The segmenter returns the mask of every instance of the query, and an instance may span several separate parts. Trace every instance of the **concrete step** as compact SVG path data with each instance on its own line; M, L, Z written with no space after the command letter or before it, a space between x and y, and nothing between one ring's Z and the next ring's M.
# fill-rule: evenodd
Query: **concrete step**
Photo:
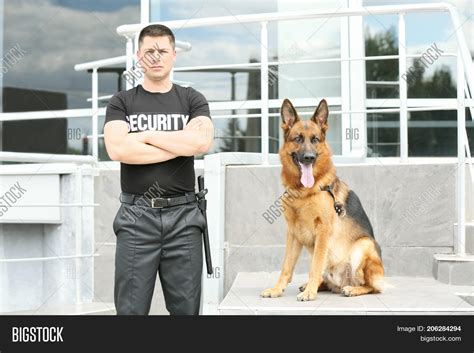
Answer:
M474 315L474 306L461 296L472 292L472 287L466 286L454 286L441 283L429 277L386 277L387 287L382 294L370 294L357 297L348 297L329 292L319 292L315 301L305 302L297 302L296 297L299 292L298 286L308 281L308 275L295 275L292 282L285 291L282 297L276 298L261 298L259 295L261 291L275 284L279 274L278 272L250 272L244 273L240 272L237 276L231 288L218 308L218 314L223 315L342 315L408 315L412 314L441 315Z
M435 254L433 264L433 276L439 281L443 283L455 285L474 285L474 255L439 254Z
M474 295L471 291L470 293L458 293L456 294L468 303L473 306L474 306Z
M466 222L466 242L465 244L466 254L469 254L474 255L474 222ZM458 226L456 222L454 225L454 235L458 234L457 233L457 228Z
M12 312L5 312L0 315L74 315L116 315L115 307L113 303L92 302L90 303L86 303L71 305L66 305L58 307L46 308L41 308L37 310L28 310Z

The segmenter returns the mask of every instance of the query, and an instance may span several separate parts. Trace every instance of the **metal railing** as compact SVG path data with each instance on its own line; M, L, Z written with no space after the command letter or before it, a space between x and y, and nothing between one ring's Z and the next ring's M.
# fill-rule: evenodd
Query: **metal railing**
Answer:
M0 151L0 161L35 163L48 163L69 162L93 164L97 162L97 157L86 155L62 154L31 153ZM74 118L89 119L94 115L92 109L69 109L65 110L39 111L3 113L0 114L0 122L37 120L44 119L53 119ZM96 110L96 114L101 115L105 115L105 108L100 108Z
M458 146L458 167L457 188L458 195L464 195L465 163L466 152L470 156L465 125L465 108L473 105L472 95L474 84L472 61L461 26L462 25L456 10L452 5L443 3L425 4L377 6L331 10L258 14L203 18L160 22L172 29L194 28L235 24L260 23L260 43L261 61L257 63L249 63L193 67L193 69L215 68L260 67L261 99L257 101L229 102L214 102L209 104L212 112L248 109L260 109L260 114L213 114L214 119L261 117L261 151L263 163L268 163L269 149L269 118L280 114L268 112L272 108L278 108L281 104L280 100L270 100L268 91L269 75L269 65L298 64L332 62L344 62L399 59L399 74L406 72L406 59L420 56L406 54L405 17L406 13L442 11L448 13L454 27L458 46L458 53L445 53L441 55L457 58L458 77L457 88L458 99L444 100L436 99L439 104L433 105L426 100L407 99L407 82L401 78L396 82L389 83L397 84L400 91L400 99L387 99L390 105L376 104L377 100L366 99L366 109L344 109L331 111L331 114L347 115L352 114L383 113L393 113L400 112L400 160L405 163L408 158L408 112L413 111L448 110L457 110ZM269 61L268 56L268 30L267 26L269 22L356 16L381 15L385 14L398 14L399 18L398 55L367 56L326 58L322 59ZM75 71L92 70L92 109L79 109L48 112L0 113L0 121L12 121L72 117L92 117L92 156L42 155L31 153L0 152L0 160L45 162L50 161L66 161L92 163L98 160L98 139L102 137L98 132L98 117L104 115L105 109L99 107L98 68L126 63L126 70L131 70L139 32L147 23L118 26L117 32L126 38L126 55L75 65ZM458 236L458 252L464 252L464 228L465 197L458 197ZM315 99L294 99L295 107L305 107L314 106ZM329 97L328 101L330 105L342 106L341 97ZM177 47L183 50L191 50L191 44L177 41ZM188 68L175 68L175 72L192 69ZM127 87L131 88L131 83L127 80Z
M399 59L399 73L406 73L406 59L418 56L406 54L405 25L405 14L415 12L440 11L447 11L450 15L454 28L460 29L461 25L456 9L451 5L443 3L433 4L396 5L386 6L378 6L332 10L298 12L272 13L230 16L169 21L160 22L172 29L180 29L227 25L234 24L261 23L260 39L261 63L230 65L220 65L211 67L261 67L261 103L259 107L261 111L261 129L262 133L261 150L264 161L268 161L268 93L268 65L291 63L306 63L369 60L378 60ZM399 14L399 54L371 57L355 57L273 62L268 61L268 35L267 26L268 22L277 21L299 20L323 18L393 14ZM398 81L400 92L400 128L401 160L406 161L408 157L408 125L407 82L401 79ZM457 30L456 33L461 59L465 66L466 77L469 87L473 87L472 60L462 30ZM116 31L127 39L126 49L128 58L133 59L133 45L139 32L146 24L133 24L118 27ZM133 60L127 60L127 70L132 68ZM447 53L443 56L458 56L453 53ZM177 73L185 68L176 68ZM348 111L344 113L357 113L354 111ZM380 110L378 112L384 113L386 111Z
M408 162L408 112L416 110L408 106L408 90L407 83L401 76L407 69L407 60L409 56L406 51L406 32L405 17L407 13L424 12L447 12L454 28L458 47L457 58L457 105L431 107L437 110L448 109L457 109L457 156L458 160L457 177L457 209L458 229L456 251L461 254L465 253L465 174L466 150L469 150L465 125L466 94L470 105L472 105L472 93L474 89L474 76L472 60L462 28L462 24L455 7L446 3L431 3L427 4L395 5L345 8L334 10L302 11L292 12L255 14L167 21L160 22L172 29L180 29L230 25L235 24L260 23L260 48L261 58L260 62L246 65L260 67L261 100L259 106L261 110L261 151L263 163L268 164L269 148L269 95L268 22L281 21L376 15L398 14L398 55L389 55L384 57L392 59L398 59L400 77L398 81L399 93L399 107L388 109L365 110L340 112L349 114L360 113L377 113L400 112L400 162ZM133 65L134 44L141 29L149 24L131 24L117 27L117 33L125 37L126 41L127 70L131 69ZM342 58L324 59L318 61L326 61L381 60L381 57L362 57L356 58L346 57ZM419 110L430 110L425 107ZM271 64L280 64L278 61Z

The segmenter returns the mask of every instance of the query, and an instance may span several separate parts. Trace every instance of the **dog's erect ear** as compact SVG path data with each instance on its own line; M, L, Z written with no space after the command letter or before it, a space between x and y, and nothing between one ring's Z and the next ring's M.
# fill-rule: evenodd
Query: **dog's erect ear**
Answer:
M284 122L283 128L289 129L290 128L299 120L297 113L290 100L286 98L283 102L281 108L280 113L282 118L283 124Z
M310 119L320 126L324 133L327 130L328 126L327 121L329 112L327 103L325 99L322 99L319 104L314 113L312 118Z

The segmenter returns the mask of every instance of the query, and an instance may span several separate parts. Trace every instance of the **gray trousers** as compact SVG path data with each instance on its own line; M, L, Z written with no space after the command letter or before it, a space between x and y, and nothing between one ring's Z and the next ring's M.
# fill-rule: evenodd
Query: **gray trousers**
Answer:
M205 220L195 201L188 204L180 205L161 209L122 203L113 222L113 229L117 239L115 259L115 278L114 297L117 315L148 315L150 310L157 272L159 275L167 309L171 315L198 315L200 307L202 266L202 232L205 225Z

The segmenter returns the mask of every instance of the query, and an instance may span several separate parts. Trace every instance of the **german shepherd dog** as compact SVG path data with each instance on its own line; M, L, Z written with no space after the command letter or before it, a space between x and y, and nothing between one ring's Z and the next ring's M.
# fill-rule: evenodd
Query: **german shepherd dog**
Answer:
M294 196L291 200L283 198L285 218L288 226L284 261L279 279L274 287L265 290L261 293L261 297L272 298L281 296L292 277L294 268L303 246L311 253L311 264L308 282L300 287L300 292L297 297L297 301L310 301L316 298L318 290L328 290L348 296L356 296L371 293L378 293L382 291L384 270L381 258L381 250L374 237L372 227L357 195L343 182L338 178L331 157L331 152L326 140L326 134L328 127L328 107L324 98L319 104L310 121L301 121L290 100L285 99L281 107L282 127L284 134L284 143L279 153L282 165L282 180L287 194Z

